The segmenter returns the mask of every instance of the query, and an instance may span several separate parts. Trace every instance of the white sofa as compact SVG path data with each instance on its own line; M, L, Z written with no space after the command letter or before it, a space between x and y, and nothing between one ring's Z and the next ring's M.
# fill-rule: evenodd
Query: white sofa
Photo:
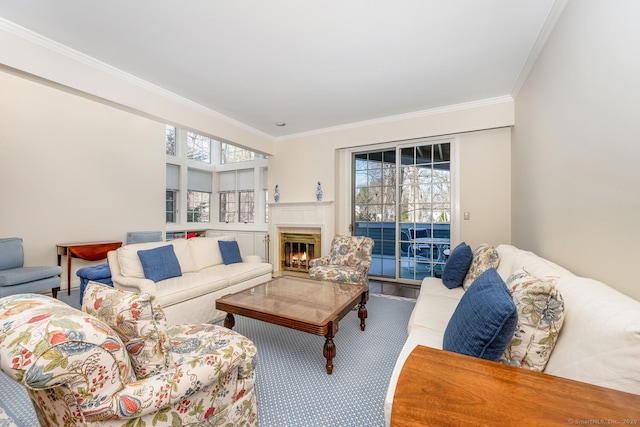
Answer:
M558 277L556 285L564 301L564 322L557 341L544 372L550 374L640 395L640 301L635 300L600 282L587 278L578 277L567 270L534 254L509 245L501 245L496 248L500 259L497 271L505 282L513 272L523 268L539 278ZM465 291L462 286L452 289L445 287L440 278L427 278L422 281L420 293L408 324L408 337L396 363L389 385L384 405L385 421L389 425L396 384L404 363L413 349L418 345L442 349L444 335L448 322Z
M157 242L126 245L108 253L108 260L115 288L140 293L147 293L155 296L165 312L168 323L172 325L181 324L212 323L223 318L226 314L215 309L215 301L222 296L241 291L272 279L272 264L264 263L258 255L242 256L243 262L225 265L218 244L218 240L235 240L231 235L221 237L199 237L188 239L178 239L168 242ZM181 277L174 277L156 282L145 278L144 271L137 251L151 249L172 244L182 272Z

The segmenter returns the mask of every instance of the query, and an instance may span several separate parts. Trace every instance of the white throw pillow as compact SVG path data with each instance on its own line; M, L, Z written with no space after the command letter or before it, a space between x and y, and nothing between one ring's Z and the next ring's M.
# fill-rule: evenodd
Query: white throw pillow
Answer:
M218 243L219 240L229 241L234 240L233 236L221 236L219 237L197 237L188 240L191 249L191 253L195 262L197 271L198 271L211 266L223 264L223 260L220 251Z

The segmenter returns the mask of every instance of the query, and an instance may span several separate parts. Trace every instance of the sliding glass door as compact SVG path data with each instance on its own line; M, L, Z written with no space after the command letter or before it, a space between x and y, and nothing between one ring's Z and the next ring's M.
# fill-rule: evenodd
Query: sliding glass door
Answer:
M396 217L397 205L396 200L397 186L396 179L397 169L395 148L390 150L376 151L354 154L354 177L355 189L353 210L355 218L354 234L358 236L368 236L374 240L373 261L369 274L377 276L390 277L396 277Z
M440 277L450 249L451 235L451 140L434 142L418 141L411 144L404 144L388 149L354 153L353 158L354 183L353 206L354 235L370 236L375 243L370 275L407 281L418 281L429 276Z

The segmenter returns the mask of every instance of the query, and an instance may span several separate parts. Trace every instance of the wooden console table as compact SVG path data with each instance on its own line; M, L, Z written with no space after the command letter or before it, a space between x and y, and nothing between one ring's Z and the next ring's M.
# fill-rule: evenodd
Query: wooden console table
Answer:
M70 295L71 273L71 259L76 258L89 261L98 261L106 258L108 252L116 249L122 246L122 242L118 241L103 241L99 242L71 243L60 244L56 244L57 250L57 258L58 266L61 266L61 256L67 256L67 279L68 295Z
M460 425L491 426L534 425L538 426L592 424L640 425L640 395L632 394L467 356L422 346L417 346L407 359L398 380L392 407L391 426L441 426Z

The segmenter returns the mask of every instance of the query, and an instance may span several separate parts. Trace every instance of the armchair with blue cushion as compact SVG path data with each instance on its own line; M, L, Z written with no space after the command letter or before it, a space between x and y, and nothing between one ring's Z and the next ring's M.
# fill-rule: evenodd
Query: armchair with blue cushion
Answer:
M10 238L0 238L0 297L23 293L34 293L47 290L51 290L53 297L57 298L57 290L60 288L62 268L59 266L24 266L24 252L21 238L14 237Z

